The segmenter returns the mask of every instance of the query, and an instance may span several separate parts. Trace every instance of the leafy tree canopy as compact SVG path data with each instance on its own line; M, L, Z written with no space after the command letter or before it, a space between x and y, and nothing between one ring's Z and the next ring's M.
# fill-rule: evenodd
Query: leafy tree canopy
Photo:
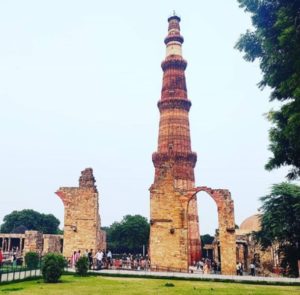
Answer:
M123 217L122 222L115 222L109 227L104 229L107 231L107 237L108 249L109 249L116 253L128 253L135 254L142 253L143 245L146 247L148 246L150 227L148 222L146 218L140 215L127 215Z
M214 237L208 234L204 234L206 235L201 235L201 244L203 249L204 245L208 244L212 244L212 243L214 239Z
M256 235L256 237L264 249L265 248L272 245L278 245L281 256L283 258L282 265L288 274L294 276L299 276L297 263L300 258L300 187L296 185L288 183L280 183L272 186L271 193L268 195L261 198L262 203L261 230Z
M40 213L31 209L25 209L20 211L14 211L4 217L0 230L3 233L7 233L14 232L15 229L24 228L24 229L41 231L46 234L55 234L60 233L59 226L60 222L54 215L50 214L46 214Z
M273 154L266 166L268 170L274 169L284 165L291 165L292 168L287 176L290 179L294 179L300 176L300 0L238 0L242 9L251 14L252 22L254 28L253 32L249 30L242 35L236 45L236 48L245 53L244 58L249 61L259 60L263 76L259 86L262 88L268 85L271 89L271 100L276 100L284 102L283 106L277 111L270 111L268 118L273 124L270 134L270 150Z

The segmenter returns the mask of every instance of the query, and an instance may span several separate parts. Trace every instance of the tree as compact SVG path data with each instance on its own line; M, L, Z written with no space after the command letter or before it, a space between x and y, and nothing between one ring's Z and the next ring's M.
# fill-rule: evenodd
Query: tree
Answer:
M295 179L300 176L300 0L238 0L240 7L252 15L252 23L254 27L254 31L249 31L242 35L236 45L236 48L245 53L244 58L248 61L259 60L263 76L259 86L261 89L268 85L271 89L271 100L277 100L283 103L279 110L270 112L268 118L273 125L270 131L270 139L271 143L269 148L273 155L265 166L269 170L290 164L291 169L287 175L288 179Z
M25 264L28 268L33 269L37 268L39 263L39 257L38 253L34 252L27 252L25 255Z
M214 239L214 237L208 234L204 234L206 235L201 235L201 244L202 248L207 244L212 244L212 243Z
M127 215L123 217L122 222L115 222L108 228L106 228L107 234L107 238L108 248L114 252L119 253L128 253L135 254L142 253L143 245L147 248L149 237L150 227L148 222L146 218L140 215Z
M87 275L87 274L89 267L89 262L88 257L84 256L83 256L81 257L80 257L77 261L75 265L76 272L78 275L83 276Z
M271 193L261 198L263 204L261 208L262 212L261 219L261 230L255 234L256 238L263 248L264 249L272 245L278 245L280 257L282 258L281 265L285 270L288 275L299 277L298 268L298 261L300 258L300 187L296 185L288 183L282 183L280 184L276 184L272 186Z
M59 254L53 253L47 253L43 258L41 271L42 269L42 275L45 282L50 283L57 283L62 274L63 274L64 268L66 266L66 262L63 256Z
M58 227L60 222L54 215L50 214L43 214L35 211L31 209L25 209L20 211L14 211L9 214L5 216L3 220L5 222L1 226L0 231L3 233L8 233L12 232L16 229L20 229L21 228L29 230L35 230L40 231L47 234L56 234L60 231Z

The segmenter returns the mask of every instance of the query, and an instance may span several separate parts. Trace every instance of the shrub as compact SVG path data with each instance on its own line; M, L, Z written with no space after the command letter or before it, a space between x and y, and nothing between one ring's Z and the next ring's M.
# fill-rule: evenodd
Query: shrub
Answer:
M62 274L65 266L65 261L63 256L59 254L52 253L48 253L43 259L42 266L42 273L44 281L50 283L57 283Z
M75 266L76 268L76 273L80 275L81 276L85 276L87 274L88 268L88 264L89 262L87 257L83 256L84 257L80 257L77 261Z
M35 252L27 252L25 255L25 264L28 268L33 269L38 267L39 261L39 257L37 253Z

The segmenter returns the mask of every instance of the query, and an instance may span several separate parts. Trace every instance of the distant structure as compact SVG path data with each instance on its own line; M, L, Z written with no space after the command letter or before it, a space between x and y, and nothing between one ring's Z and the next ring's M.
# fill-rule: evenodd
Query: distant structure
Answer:
M24 255L28 252L36 252L43 256L49 252L62 253L63 237L62 235L46 234L33 230L25 230L24 226L24 230L17 233L0 233L0 247L5 254L12 253L16 253L18 257Z
M236 255L235 242L235 229L233 203L229 190L215 190L205 187L195 187L194 169L197 159L196 153L192 152L189 123L189 111L192 103L188 100L185 76L185 71L187 63L182 56L182 44L184 40L180 33L180 18L176 15L172 15L168 20L168 34L164 41L166 45L166 58L161 64L163 72L163 84L161 94L161 98L158 103L160 114L158 145L157 151L153 154L152 158L155 169L155 177L154 182L150 189L150 251L151 265L153 269L181 271L187 271L189 266L201 258L201 250L199 230L199 222L197 204L197 192L206 191L216 202L218 207L220 240L222 256L222 274L235 274Z
M98 249L106 249L106 241L105 232L101 230L101 222L99 214L99 207L98 192L96 186L92 168L88 168L81 172L79 180L79 187L61 187L56 193L62 200L65 208L64 221L63 256L70 257L74 251L81 250L82 254L87 249L93 249L94 251Z
M254 214L244 220L236 231L236 260L242 263L244 271L247 273L250 273L250 264L254 263L256 267L256 271L257 275L268 276L272 276L275 274L279 274L279 270L281 258L279 255L278 246L276 243L266 249L262 250L260 245L256 241L252 233L261 230L260 215L258 214ZM220 249L220 241L219 234L216 234L213 243L204 245L204 256L214 260L222 260Z

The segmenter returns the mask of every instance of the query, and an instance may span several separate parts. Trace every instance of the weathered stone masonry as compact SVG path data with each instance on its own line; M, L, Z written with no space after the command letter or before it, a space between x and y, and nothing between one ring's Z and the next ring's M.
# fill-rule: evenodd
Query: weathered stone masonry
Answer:
M204 190L215 200L218 210L221 254L222 258L221 265L223 274L234 274L236 261L235 250L235 236L233 203L229 190L214 190L204 187L195 188L194 172L197 156L191 149L191 144L189 122L189 111L192 104L188 99L184 72L188 63L182 58L182 48L183 38L180 34L179 17L175 15L169 18L168 34L165 39L166 49L166 59L162 62L163 76L163 83L160 100L158 106L160 113L158 148L152 157L155 169L155 178L150 190L150 249L151 267L155 269L188 271L188 266L199 260L201 256L201 250L199 230L199 222L197 206L197 193Z
M70 257L74 251L81 250L82 253L86 249L91 249L95 250L100 249L105 249L106 245L104 240L105 236L100 228L101 224L99 213L98 191L95 185L95 179L91 168L86 168L81 174L79 181L79 187L62 187L55 193L62 199L65 208L64 221L64 238L63 255L66 257Z
M155 176L154 183L150 189L150 216L151 220L150 245L151 262L153 267L162 268L187 269L189 261L198 261L201 255L198 215L196 197L190 201L189 212L187 212L187 203L190 197L189 193L194 187L194 169L197 159L197 155L191 149L189 121L189 110L192 103L188 100L185 76L185 70L188 63L182 58L181 47L184 38L180 35L179 16L173 16L168 19L169 24L167 37L165 38L166 50L166 59L162 62L163 76L163 83L160 100L158 106L160 113L158 148L152 157L155 168Z

